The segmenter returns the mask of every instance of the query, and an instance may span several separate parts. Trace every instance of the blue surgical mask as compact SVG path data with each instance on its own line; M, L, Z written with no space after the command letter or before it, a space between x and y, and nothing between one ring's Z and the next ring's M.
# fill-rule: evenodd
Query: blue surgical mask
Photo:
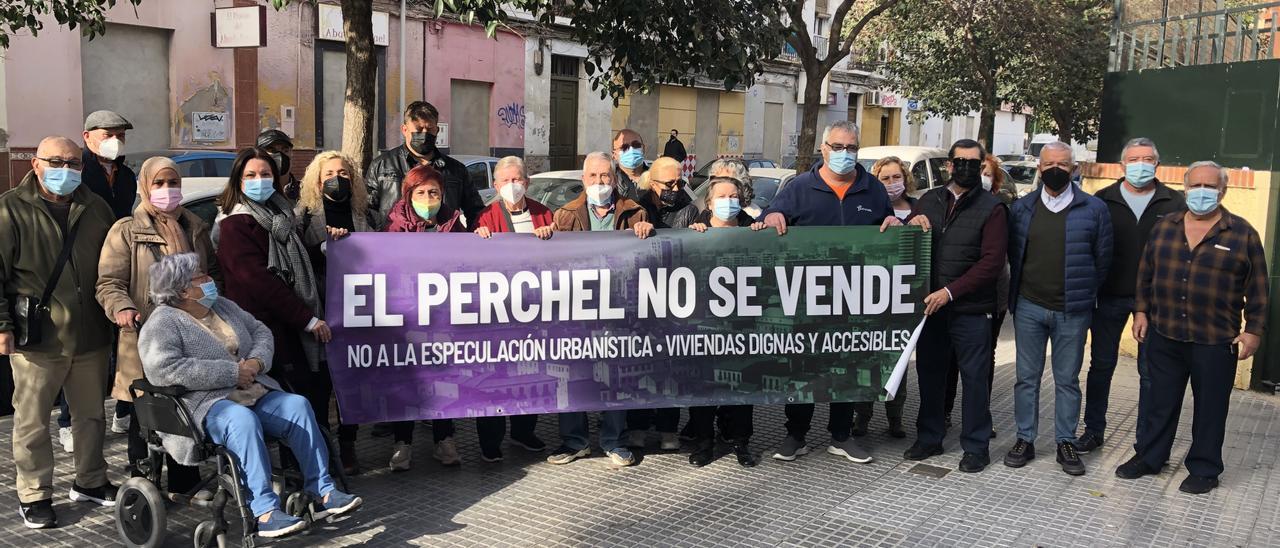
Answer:
M1144 188L1154 180L1156 169L1156 165L1143 162L1134 162L1125 165L1125 179L1133 186L1137 188Z
M741 210L739 198L718 198L713 201L713 212L715 216L723 221L729 221L735 219Z
M847 174L853 171L857 164L857 154L846 149L845 151L832 151L829 155L828 167L834 172L841 175Z
M243 180L243 188L244 194L252 200L259 203L264 203L273 195L275 191L272 178L259 178L257 179L247 179Z
M45 168L43 179L40 181L47 191L59 196L67 196L76 190L81 184L81 172L66 167L60 168L50 168Z
M1191 212L1197 215L1205 215L1211 213L1219 206L1220 192L1214 188L1193 188L1186 191L1186 205Z
M204 295L197 300L198 304L207 308L211 308L215 304L219 297L217 287L215 281L211 281L200 284L200 288Z
M620 155L620 164L627 169L635 169L642 165L644 160L643 149L631 148Z

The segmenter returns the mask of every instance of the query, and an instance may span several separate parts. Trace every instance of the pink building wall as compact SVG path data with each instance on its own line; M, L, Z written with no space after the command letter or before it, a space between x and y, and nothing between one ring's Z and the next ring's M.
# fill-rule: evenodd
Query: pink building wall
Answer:
M451 80L458 79L491 83L489 118L490 148L524 148L524 40L511 32L498 32L494 38L486 37L482 27L428 22L429 28L426 38L426 99L440 110L442 122L451 123Z

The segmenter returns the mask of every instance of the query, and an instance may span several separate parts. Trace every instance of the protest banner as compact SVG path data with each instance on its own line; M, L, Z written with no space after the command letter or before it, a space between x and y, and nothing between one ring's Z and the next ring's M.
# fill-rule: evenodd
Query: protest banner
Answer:
M328 245L327 314L334 336L326 353L343 420L349 423L618 409L731 404L770 404L877 400L897 389L888 382L904 366L914 330L920 325L929 277L929 237L913 226L881 232L875 227L792 228L785 236L741 228L660 231L643 241L630 232L558 233L546 242L526 234L499 234L486 241L472 234L356 234Z

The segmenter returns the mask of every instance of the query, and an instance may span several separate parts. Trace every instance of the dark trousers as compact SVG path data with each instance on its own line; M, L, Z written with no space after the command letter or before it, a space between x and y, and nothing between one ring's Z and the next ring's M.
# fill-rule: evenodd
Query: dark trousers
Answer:
M829 404L829 413L828 430L835 441L842 441L847 440L851 432L855 410L855 404L850 402L834 402ZM785 427L788 435L800 440L804 440L810 428L815 409L815 404L786 404L784 410L786 417Z
M947 376L953 353L958 365L963 386L961 444L965 452L985 456L989 454L989 436L992 426L989 404L990 332L993 324L986 314L959 314L943 309L927 319L917 346L917 377L920 393L920 404L917 422L917 442L928 445L940 445L945 435L945 400Z
M417 421L401 421L392 423L393 442L400 443L412 444L413 440L413 432ZM454 437L456 430L453 419L435 419L431 421L433 437L433 441L437 443L447 438Z
M993 390L995 359L995 352L1003 322L1006 316L1006 312L1001 312L992 316L990 363L991 367L989 371L987 384L989 395ZM960 380L960 372L958 364L953 353L951 357L951 366L948 372L946 399L946 416L948 417L952 414Z
M651 427L662 433L674 433L679 429L680 415L680 408L664 408L660 409L635 409L627 411L627 431L648 431Z
M907 391L907 385L905 377L894 398L883 402L886 416L891 421L901 421L903 417ZM874 414L874 402L856 402L854 406L857 417L859 421L870 421Z
M727 406L702 406L689 408L689 423L691 432L695 439L695 444L699 446L706 446L714 443L715 427L718 416L720 420L721 433L724 437L736 445L746 444L753 433L753 405L729 405Z
M1084 415L1085 432L1101 436L1105 433L1110 389L1119 354L1118 349L1125 330L1125 326L1133 310L1134 297L1104 297L1098 299L1091 325L1091 345L1090 368L1087 376ZM1139 408L1136 432L1140 438L1147 427L1141 419L1149 414L1143 411L1143 406L1149 402L1150 383L1144 344L1139 344L1138 349L1138 370L1140 378Z
M166 454L164 460L167 471L168 485L167 490L172 493L187 493L200 482L200 472L198 467L186 466L178 463ZM146 443L141 434L140 426L135 418L130 424L127 434L127 455L131 468L138 462L148 458L149 452Z
M504 416L495 416L491 417L480 417L476 419L477 434L482 448L491 449L499 449L506 434L508 419ZM512 438L523 440L533 438L538 418L536 414L529 415L515 415L510 417L510 434Z
M1168 461L1175 437L1188 379L1193 393L1192 443L1185 459L1186 468L1191 475L1217 479L1223 470L1222 452L1231 391L1234 383L1237 363L1237 352L1232 344L1207 345L1171 340L1159 334L1154 327L1148 329L1147 346L1151 384L1149 393L1150 404L1144 408L1149 415L1146 429L1137 439L1137 453L1147 465L1158 470Z

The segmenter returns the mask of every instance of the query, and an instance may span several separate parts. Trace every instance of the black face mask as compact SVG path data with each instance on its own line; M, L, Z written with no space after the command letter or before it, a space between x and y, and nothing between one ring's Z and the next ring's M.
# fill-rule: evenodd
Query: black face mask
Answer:
M1060 168L1055 167L1041 171L1041 178L1045 186L1056 193L1061 192L1070 184L1071 177L1071 173Z
M279 169L279 173L286 174L290 172L290 155L280 152L275 152L270 155L275 161Z
M436 144L437 135L424 131L412 132L409 143L409 147L416 153L422 156L431 156L437 151Z
M682 189L676 190L664 190L659 194L659 198L664 208L671 209L677 209L682 208L690 203L692 198Z
M323 185L323 189L325 197L334 202L343 202L348 201L351 197L351 181L348 177L336 176L324 181Z
M982 160L976 159L951 159L952 169L951 180L960 187L966 189L970 189L976 187L981 181L981 174Z

